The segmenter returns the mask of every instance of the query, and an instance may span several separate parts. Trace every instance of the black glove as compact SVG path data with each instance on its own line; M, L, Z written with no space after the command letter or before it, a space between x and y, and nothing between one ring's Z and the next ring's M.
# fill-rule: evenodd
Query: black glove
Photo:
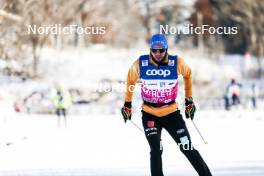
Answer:
M124 106L121 108L121 113L123 117L125 124L127 120L131 120L132 112L132 108L131 110L132 107L131 102L125 102Z
M196 108L192 98L191 97L189 98L185 98L185 115L188 120L189 117L192 121L194 119L194 115L196 111Z

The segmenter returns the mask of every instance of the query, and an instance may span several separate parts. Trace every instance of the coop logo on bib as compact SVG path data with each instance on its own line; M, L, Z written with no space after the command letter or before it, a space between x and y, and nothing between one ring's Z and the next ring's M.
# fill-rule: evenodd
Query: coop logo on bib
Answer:
M162 70L150 69L146 71L146 75L151 76L156 76L156 75L165 77L170 75L171 73L171 71L169 70Z

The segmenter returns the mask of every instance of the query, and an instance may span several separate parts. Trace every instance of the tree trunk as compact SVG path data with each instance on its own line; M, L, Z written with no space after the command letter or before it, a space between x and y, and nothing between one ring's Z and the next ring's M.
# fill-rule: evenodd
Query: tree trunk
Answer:
M37 78L38 76L38 68L39 58L37 54L37 45L35 44L33 44L33 71L32 76L33 78Z

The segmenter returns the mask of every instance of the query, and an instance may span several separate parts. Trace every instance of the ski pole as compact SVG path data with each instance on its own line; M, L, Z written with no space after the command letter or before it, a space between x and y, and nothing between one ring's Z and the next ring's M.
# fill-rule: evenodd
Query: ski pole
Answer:
M191 120L194 126L202 139L205 144L208 144L208 142L209 141L205 140L200 131L196 125L193 120Z
M136 124L136 123L131 120L129 120L137 129L143 133L145 132Z

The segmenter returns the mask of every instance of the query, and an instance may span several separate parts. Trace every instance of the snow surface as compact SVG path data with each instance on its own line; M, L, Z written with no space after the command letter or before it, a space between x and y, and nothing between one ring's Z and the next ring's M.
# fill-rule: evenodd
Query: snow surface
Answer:
M144 176L149 175L149 147L147 142L143 133L130 123L124 124L122 118L119 114L109 115L94 114L88 115L70 115L68 119L68 126L57 128L57 118L53 115L34 115L18 114L14 113L7 108L1 110L0 127L0 176L40 176L44 175L61 176L75 175L90 176ZM264 175L264 156L263 152L264 144L264 135L263 130L264 122L262 110L254 111L228 111L213 110L211 111L198 111L195 122L201 132L208 141L207 145L204 144L190 121L186 120L194 145L200 152L204 159L212 170L213 175L257 176ZM164 172L166 176L180 175L187 176L196 174L194 170L179 150L174 142L167 132L163 130L162 139L164 150L163 156ZM141 127L140 114L133 114L133 121Z

